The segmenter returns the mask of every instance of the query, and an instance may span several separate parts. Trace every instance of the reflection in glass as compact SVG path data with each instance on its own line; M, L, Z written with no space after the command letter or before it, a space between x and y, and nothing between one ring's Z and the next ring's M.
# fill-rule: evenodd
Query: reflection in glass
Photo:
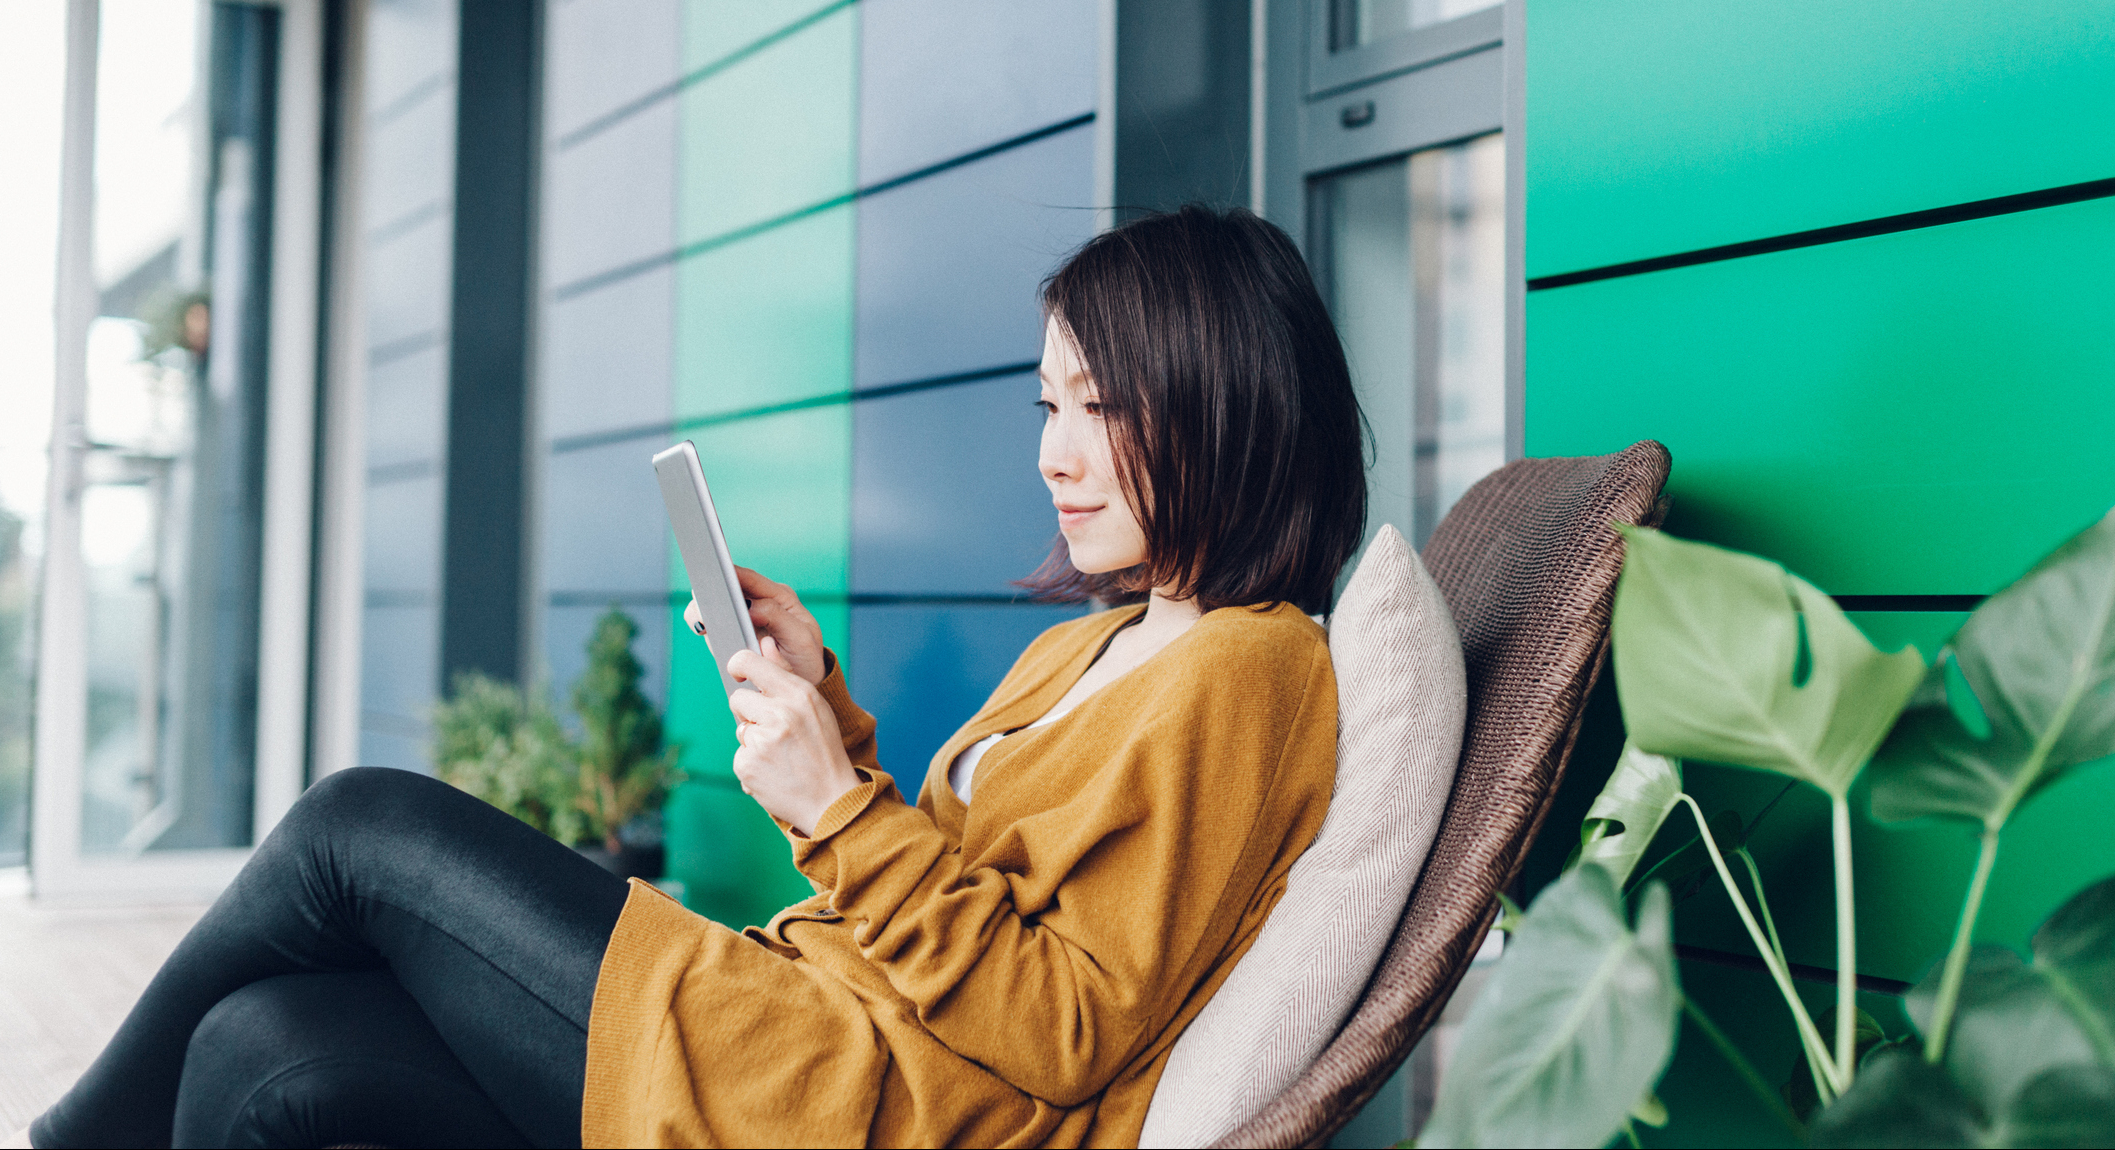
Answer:
M271 150L279 14L261 6L147 0L102 0L97 57L94 271L101 315L89 325L84 421L65 433L79 456L80 553L85 611L86 737L81 772L81 850L90 854L244 846L251 842L256 708Z
M1330 39L1332 52L1354 48L1496 5L1497 0L1330 0Z
M1375 436L1375 460L1369 471L1370 524L1395 523L1421 549L1439 519L1470 485L1504 461L1504 151L1500 134L1491 134L1465 143L1418 153L1316 181L1310 249L1318 279L1340 331L1356 387Z

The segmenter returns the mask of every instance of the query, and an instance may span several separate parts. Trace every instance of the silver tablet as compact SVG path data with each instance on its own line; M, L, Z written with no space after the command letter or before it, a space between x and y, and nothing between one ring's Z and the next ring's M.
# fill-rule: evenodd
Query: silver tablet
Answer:
M687 440L653 456L653 463L692 590L707 630L707 641L726 691L755 688L730 677L726 666L737 650L760 650L753 626L694 445Z

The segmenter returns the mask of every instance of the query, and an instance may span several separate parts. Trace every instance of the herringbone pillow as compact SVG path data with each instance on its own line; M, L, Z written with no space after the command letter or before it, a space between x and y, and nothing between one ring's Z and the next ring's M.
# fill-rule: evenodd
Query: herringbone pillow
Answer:
M1290 870L1286 892L1233 972L1176 1043L1147 1114L1140 1145L1190 1148L1210 1144L1261 1108L1318 1056L1355 1006L1396 925L1436 833L1454 778L1466 713L1466 689L1461 647L1448 607L1414 552L1393 526L1380 528L1330 618L1329 645L1339 696L1338 764L1331 805L1314 842Z

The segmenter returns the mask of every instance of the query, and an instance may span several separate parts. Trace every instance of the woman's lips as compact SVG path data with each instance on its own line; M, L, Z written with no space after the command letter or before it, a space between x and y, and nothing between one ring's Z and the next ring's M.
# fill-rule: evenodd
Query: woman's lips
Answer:
M1102 507L1070 507L1058 504L1060 530L1064 530L1085 522L1089 518L1100 511Z

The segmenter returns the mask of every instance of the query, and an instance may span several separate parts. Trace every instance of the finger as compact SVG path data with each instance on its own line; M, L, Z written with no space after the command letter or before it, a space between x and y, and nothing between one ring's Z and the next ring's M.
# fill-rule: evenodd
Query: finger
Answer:
M706 635L706 627L696 600L692 598L686 606L684 613L685 622L694 633L702 637Z
M783 703L768 698L758 691L734 691L727 696L729 708L739 722L752 724L774 720Z
M762 694L784 698L790 697L810 687L805 679L756 652L745 649L737 652L729 661L728 668L731 677L752 683Z
M791 593L791 589L787 586L774 581L749 568L737 566L736 570L739 584L743 594L748 598L754 600L770 599L777 600Z
M785 655L775 637L766 635L760 642L763 655L774 664L790 672L792 668L791 662Z

